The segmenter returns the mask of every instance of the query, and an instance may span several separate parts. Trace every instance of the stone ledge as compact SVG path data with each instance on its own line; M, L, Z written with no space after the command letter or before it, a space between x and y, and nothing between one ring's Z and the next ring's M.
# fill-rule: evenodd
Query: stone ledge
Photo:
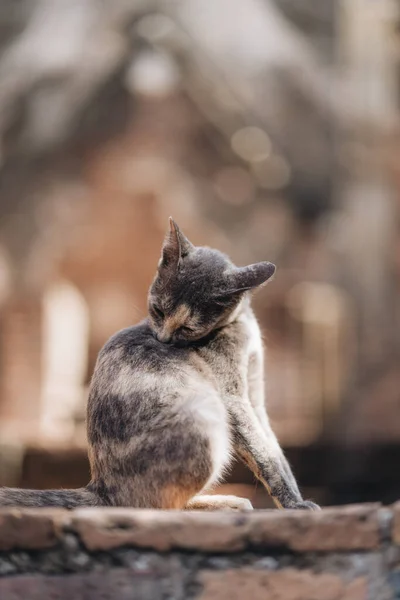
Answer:
M227 512L161 511L108 508L91 508L66 511L55 509L0 509L0 550L27 549L42 549L55 546L66 532L74 532L89 551L103 551L124 546L152 549L164 552L173 549L177 550L209 552L236 552L251 549L282 549L294 552L336 552L378 549L381 542L381 524L384 516L387 521L387 509L382 509L377 503L325 509L319 512L266 510L243 513ZM400 504L393 508L395 515L394 539L400 542Z
M81 509L73 511L38 509L0 509L0 600L39 600L50 598L57 600L200 600L242 600L246 597L257 600L393 600L400 598L400 503L390 508L384 508L379 505L356 505L313 512L272 510L244 513L222 512L191 512L118 509Z

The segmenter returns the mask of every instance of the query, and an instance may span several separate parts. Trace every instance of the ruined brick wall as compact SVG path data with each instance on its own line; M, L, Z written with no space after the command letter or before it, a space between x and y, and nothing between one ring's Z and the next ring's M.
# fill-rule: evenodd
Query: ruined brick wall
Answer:
M361 123L375 103L364 102L370 85L363 75L376 46L383 50L370 65L387 101L394 82L382 80L398 74L383 45L369 43L379 21L367 17L372 10L395 31L395 15L383 17L385 2L342 3L334 15L333 0L277 0L286 17L279 26L268 3L246 2L238 26L226 18L223 1L210 3L210 11L203 10L201 0L184 3L70 0L8 0L0 14L1 78L0 251L0 484L45 487L80 485L88 481L84 420L87 387L100 346L114 331L139 320L146 311L146 292L158 260L167 218L171 213L194 242L225 249L239 265L266 258L279 265L275 283L255 297L255 309L266 335L268 367L267 392L269 416L282 445L292 452L294 470L302 485L324 487L322 504L384 499L387 504L400 496L400 484L393 468L400 445L399 395L400 319L400 226L398 131L392 126L393 148L374 120ZM69 390L59 378L63 393L47 393L44 364L46 352L44 297L61 282L75 286L87 308L88 331L83 333L86 354L79 386L80 407L68 398ZM150 63L171 79L152 93L137 76ZM237 136L264 140L264 150L242 151L232 142ZM346 90L354 77L356 102L348 104L348 94L332 94L328 81ZM384 168L389 161L397 182L394 199L381 185L392 186ZM45 412L50 403L61 406L63 397L66 409ZM220 33L212 43L207 24ZM279 55L287 57L279 68L272 66ZM261 39L253 31L260 14ZM229 43L230 21L236 44ZM300 47L297 28L306 34ZM377 29L386 39L386 25ZM340 20L347 26L336 32Z
M252 513L215 513L137 511L126 509L89 509L67 512L63 511L3 509L0 513L0 596L2 600L38 599L77 600L140 600L237 600L248 597L255 600L394 600L400 597L400 505L384 509L375 504L326 509L319 513L280 511L256 511Z

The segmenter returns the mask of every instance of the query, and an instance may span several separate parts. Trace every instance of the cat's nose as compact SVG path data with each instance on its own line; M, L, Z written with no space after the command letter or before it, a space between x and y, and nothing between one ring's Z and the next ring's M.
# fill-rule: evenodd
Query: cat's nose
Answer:
M159 341L163 343L168 344L171 342L171 335L168 333L161 331L163 332L159 332L155 335L157 335L158 342Z

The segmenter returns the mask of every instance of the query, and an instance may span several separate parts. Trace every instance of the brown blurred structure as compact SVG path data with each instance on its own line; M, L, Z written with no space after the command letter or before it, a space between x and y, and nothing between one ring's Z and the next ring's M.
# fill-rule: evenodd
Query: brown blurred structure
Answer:
M113 332L142 318L146 311L146 292L155 268L168 214L172 214L193 241L226 249L239 264L265 258L278 262L279 272L274 282L254 303L266 335L268 351L268 401L270 416L302 482L326 502L374 499L394 500L400 493L394 463L400 452L400 325L399 302L400 260L400 175L398 155L399 75L398 5L392 1L344 3L289 0L214 1L205 11L201 1L165 2L65 0L6 1L0 11L0 133L1 137L0 220L0 483L32 486L79 485L87 479L83 419L87 386L99 348ZM251 485L250 475L237 469L233 479Z

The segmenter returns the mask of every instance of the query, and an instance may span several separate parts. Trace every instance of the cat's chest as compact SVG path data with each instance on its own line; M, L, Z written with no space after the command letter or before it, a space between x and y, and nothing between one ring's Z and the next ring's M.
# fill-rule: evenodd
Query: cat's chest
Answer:
M243 395L246 385L249 343L249 333L246 326L242 323L235 323L226 328L222 331L205 347L198 349L198 355L202 360L212 374L215 382L221 393L232 395Z

